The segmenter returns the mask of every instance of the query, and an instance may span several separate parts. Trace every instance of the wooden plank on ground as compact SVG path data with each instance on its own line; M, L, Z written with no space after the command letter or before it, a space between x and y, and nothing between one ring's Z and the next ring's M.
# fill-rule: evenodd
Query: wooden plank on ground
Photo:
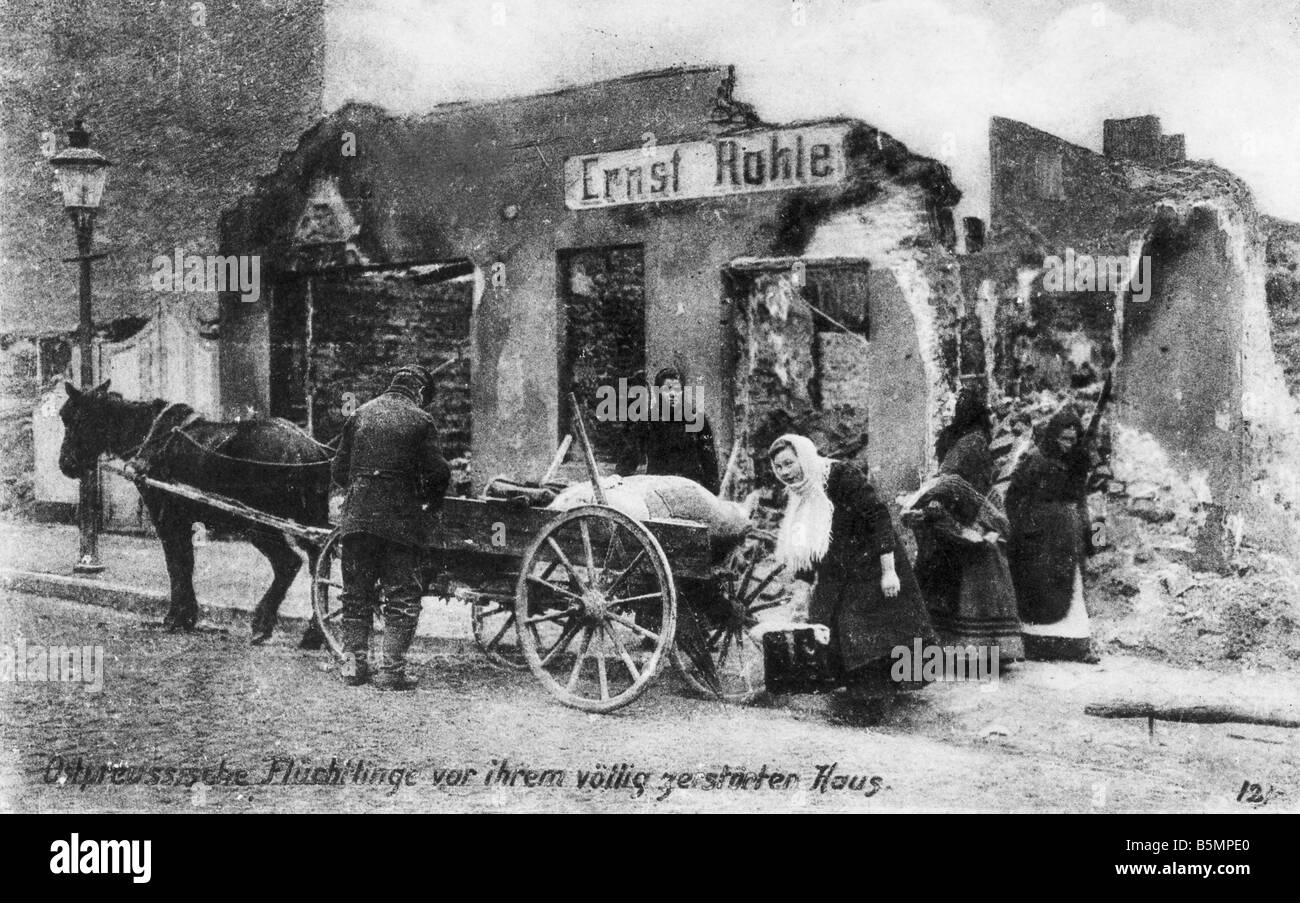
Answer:
M1287 710L1253 709L1242 706L1223 703L1154 704L1150 702L1127 700L1115 700L1091 704L1085 707L1085 714L1103 718L1144 718L1167 721L1204 724L1235 723L1255 724L1291 728L1300 728L1300 717L1293 706Z

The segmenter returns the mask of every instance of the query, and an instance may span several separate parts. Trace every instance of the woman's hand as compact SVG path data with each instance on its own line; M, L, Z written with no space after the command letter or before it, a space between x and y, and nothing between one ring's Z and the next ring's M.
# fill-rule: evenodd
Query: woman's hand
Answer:
M901 588L901 584L896 571L892 569L882 572L881 583L881 588L884 594L888 598L894 598L898 596Z
M896 571L894 553L888 552L880 556L881 576L881 588L886 598L896 598L900 591L900 582Z

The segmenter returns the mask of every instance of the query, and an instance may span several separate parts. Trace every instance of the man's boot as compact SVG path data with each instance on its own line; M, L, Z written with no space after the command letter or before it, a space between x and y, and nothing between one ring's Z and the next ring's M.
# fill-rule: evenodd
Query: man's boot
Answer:
M417 682L406 675L406 654L415 636L416 622L406 619L397 620L386 620L382 651L382 662L374 678L374 685L377 689L388 691L410 691L416 688Z
M344 648L343 660L340 666L340 676L347 686L360 686L368 682L370 678L368 662L368 653L370 625L364 622L345 620L340 623L340 631Z

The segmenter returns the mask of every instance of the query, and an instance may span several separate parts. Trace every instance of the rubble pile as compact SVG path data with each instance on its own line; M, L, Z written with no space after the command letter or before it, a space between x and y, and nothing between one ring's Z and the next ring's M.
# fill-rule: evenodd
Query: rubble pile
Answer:
M1006 397L994 405L995 425L990 449L994 457L995 473L993 494L996 501L1001 504L1011 477L1022 456L1030 449L1052 416L1067 406L1072 407L1087 427L1101 392L1101 385L1094 384L1062 394L1048 389L1025 393L1018 397ZM1109 429L1103 420L1098 443L1101 454L1100 464L1105 465L1109 455L1110 442ZM1111 471L1103 465L1094 476L1094 484L1102 488Z
M1086 579L1096 641L1112 651L1146 655L1173 663L1227 670L1255 667L1270 669L1295 668L1300 658L1300 573L1286 555L1266 550L1253 538L1246 517L1229 515L1221 531L1215 523L1223 511L1211 501L1208 485L1202 474L1179 472L1152 436L1120 425L1113 433L1112 474L1104 493L1090 498L1097 552L1089 561Z
M1106 416L1096 445L1099 453L1088 499L1094 550L1085 575L1095 640L1110 651L1146 655L1176 664L1231 670L1255 667L1270 669L1295 668L1300 659L1300 572L1294 563L1295 513L1282 497L1261 499L1275 488L1264 473L1257 474L1256 486L1268 490L1253 497L1242 514L1228 515L1213 501L1206 475L1179 470L1153 436L1122 424L1110 429ZM1099 390L1094 386L1064 394L1044 390L998 403L993 446L999 471L995 493L1005 492L1012 471L1046 421L1063 406L1071 403L1087 425ZM1261 500L1286 516L1268 520L1261 515Z

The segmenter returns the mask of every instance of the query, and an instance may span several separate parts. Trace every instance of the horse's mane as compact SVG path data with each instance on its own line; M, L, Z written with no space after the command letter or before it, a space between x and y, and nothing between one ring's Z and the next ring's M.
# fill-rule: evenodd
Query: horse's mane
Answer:
M125 408L134 413L139 413L146 409L151 409L155 416L170 403L165 400L157 398L151 401L133 400L125 399L121 393L114 391L107 391L100 396L117 408Z

